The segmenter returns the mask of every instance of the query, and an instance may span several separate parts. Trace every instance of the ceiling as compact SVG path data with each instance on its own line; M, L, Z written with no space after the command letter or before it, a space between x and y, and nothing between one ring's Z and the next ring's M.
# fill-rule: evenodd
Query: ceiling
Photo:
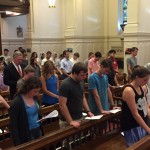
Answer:
M23 0L0 0L0 7L1 5L6 6L19 6L24 4L26 2Z

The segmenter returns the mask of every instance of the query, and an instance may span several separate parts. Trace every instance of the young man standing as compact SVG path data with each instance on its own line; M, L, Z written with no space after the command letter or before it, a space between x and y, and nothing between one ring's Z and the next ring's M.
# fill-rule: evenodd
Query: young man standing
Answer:
M113 68L116 74L117 72L118 74L118 63L116 59L115 58L116 51L114 50L110 50L108 53L108 57L112 62Z
M96 73L91 74L88 81L89 97L89 106L91 111L94 115L105 114L109 114L109 110L111 106L112 108L114 105L112 94L109 88L109 85L107 75L110 70L110 60L108 59L106 59L101 62L100 69L95 72Z
M94 57L89 60L88 63L88 78L90 75L91 74L96 71L100 68L100 64L99 61L102 56L100 52L96 52Z
M65 52L64 50L64 57L61 61L61 63L60 61L61 65L60 68L62 72L61 79L62 80L70 76L72 70L73 64L69 59L70 53L67 49Z
M17 90L18 90L26 83L24 82L30 78L35 76L35 69L31 66L30 65L28 66L23 70L24 74L24 76L20 79L17 81Z
M93 114L91 113L87 103L87 101L84 95L84 82L83 82L86 76L87 69L84 63L79 62L75 64L72 69L72 74L61 83L59 91L59 104L61 113L60 116L60 127L63 128L69 125L71 125L77 128L80 126L80 123L82 119L82 113L83 107L86 112L87 112L88 116L93 116Z
M2 55L5 59L5 63L8 65L11 61L11 57L8 55L9 51L8 49L4 49L4 54Z
M131 57L127 58L126 63L127 61L127 65L128 79L130 83L132 71L135 65L136 67L137 63L137 58L136 57L138 52L138 48L136 47L132 47L131 50Z

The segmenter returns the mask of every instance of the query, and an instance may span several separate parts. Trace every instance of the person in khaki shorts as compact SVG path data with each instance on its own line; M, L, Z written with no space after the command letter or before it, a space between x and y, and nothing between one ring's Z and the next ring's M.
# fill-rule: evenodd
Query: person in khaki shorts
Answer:
M82 119L82 113L83 107L89 117L93 116L93 115L90 111L87 101L84 95L84 82L83 82L86 76L87 69L84 63L79 62L75 64L72 69L72 73L70 77L66 78L61 84L59 90L59 100L60 114L60 118L59 122L60 124L60 128L63 128L70 125L76 128L77 128L80 126L80 122Z

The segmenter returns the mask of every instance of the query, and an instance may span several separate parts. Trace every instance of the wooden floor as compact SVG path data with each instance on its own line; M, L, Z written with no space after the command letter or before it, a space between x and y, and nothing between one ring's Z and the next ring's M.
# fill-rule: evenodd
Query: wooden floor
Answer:
M113 134L115 135L110 135L112 136L108 138L104 138L102 142L102 139L98 139L98 138L95 140L84 146L84 145L79 148L76 149L79 150L125 150L126 148L124 140L124 137L120 134Z

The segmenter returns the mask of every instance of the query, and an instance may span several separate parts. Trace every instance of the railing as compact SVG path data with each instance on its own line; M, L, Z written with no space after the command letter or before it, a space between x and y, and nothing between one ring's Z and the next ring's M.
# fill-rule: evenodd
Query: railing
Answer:
M127 149L128 150L150 150L150 136L147 136L141 139L141 140L137 142Z
M0 119L0 147L5 149L6 148L13 146L12 140L10 135L9 128L9 117L2 119ZM59 126L58 117L54 117L56 118L48 119L42 122L43 130L45 135L51 132L51 131L55 131L59 129ZM41 108L41 112L42 116L44 116L53 111L54 110L58 110L59 112L59 106L60 105L56 104L55 105L44 107Z
M61 129L46 135L38 139L21 145L16 147L11 148L8 150L31 150L52 149L50 150L54 149L56 150L61 149L61 150L65 147L67 147L69 150L69 147L73 148L77 148L78 147L83 145L81 144L86 144L86 143L91 141L99 136L103 137L102 138L110 135L119 131L120 127L119 123L120 113L119 111L118 113L114 114L107 115L103 116L100 120L96 120L90 121L85 120L81 123L81 127L78 129L72 128L74 127L69 126L64 129Z

